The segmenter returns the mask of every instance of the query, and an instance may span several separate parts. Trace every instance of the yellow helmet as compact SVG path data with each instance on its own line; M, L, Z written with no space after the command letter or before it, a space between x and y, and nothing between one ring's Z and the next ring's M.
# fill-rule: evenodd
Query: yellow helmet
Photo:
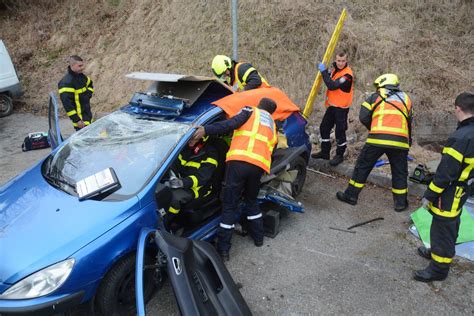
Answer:
M374 85L377 89L380 88L388 86L398 87L399 85L399 80L396 74L384 74L375 79L374 84Z
M213 72L217 77L221 77L224 72L228 69L231 69L232 65L232 60L228 57L224 55L217 55L213 58L212 62L212 66L211 67Z

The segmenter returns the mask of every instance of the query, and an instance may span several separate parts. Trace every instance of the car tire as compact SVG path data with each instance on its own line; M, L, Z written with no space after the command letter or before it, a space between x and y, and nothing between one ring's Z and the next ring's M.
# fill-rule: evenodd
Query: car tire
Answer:
M291 184L292 196L295 198L302 192L306 177L306 161L302 156L298 156L296 159L291 162L289 171L290 170L297 170L298 172L296 178Z
M95 301L95 309L99 315L132 315L136 314L135 285L135 278L136 256L130 255L116 263L113 268L109 271L103 279L96 294ZM145 270L144 281L144 288L145 304L151 299L156 288L160 288L164 280L164 276L162 272L161 278L157 283L157 279L154 275L155 271L149 269ZM153 259L150 255L145 258L145 265L154 264Z
M4 117L10 115L13 111L13 102L11 97L5 94L0 94L0 117Z

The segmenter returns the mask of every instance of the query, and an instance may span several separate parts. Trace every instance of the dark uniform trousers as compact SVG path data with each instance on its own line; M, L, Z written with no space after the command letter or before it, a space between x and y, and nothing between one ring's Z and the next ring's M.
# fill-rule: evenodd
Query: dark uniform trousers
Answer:
M179 212L184 204L185 205L195 199L195 194L191 189L180 188L176 189L172 189L172 195L170 205L170 207ZM172 224L175 222L179 215L179 213L173 213L168 209L165 222L165 227L168 229L172 229Z
M444 190L443 194L440 195L433 204L429 206L430 212L433 216L430 232L431 254L432 258L430 262L429 267L435 274L444 276L449 273L450 266L452 259L455 255L455 247L460 225L460 218L462 211L455 217L440 216L432 211L433 206L439 209L451 209L456 200L458 204L458 210L461 210L471 192L470 186L465 183L454 181L451 185Z
M396 205L405 205L407 198L407 187L408 167L407 160L408 150L397 149L393 148L374 146L369 144L365 144L357 160L352 177L344 194L357 199L360 192L364 186L367 179L378 159L384 154L386 154L390 162L392 178L392 190L394 201Z
M182 206L194 200L195 196L194 192L190 189L178 188L180 189L172 189L172 196L170 206L176 210L180 210Z
M243 196L245 207L242 215L247 216L251 237L256 241L262 241L264 236L263 225L263 218L257 202L257 198L260 187L260 179L264 172L261 168L249 163L241 161L230 161L226 163L226 168L222 199L223 203L223 210L221 222L218 231L218 240L217 247L218 251L230 251L232 234L235 226L236 217L239 205L239 197Z
M460 216L453 218L443 218L433 214L433 220L431 226L430 234L431 250L432 256L438 256L444 258L453 258L455 254L455 245L458 235L460 223ZM439 262L443 260L440 260L431 259L429 267L433 272L439 275L447 275L450 267L450 262Z
M348 127L347 120L349 108L340 108L332 106L329 106L326 111L323 117L322 121L320 125L321 143L321 150L323 154L329 156L331 147L330 136L331 131L335 125L335 133L337 145L336 154L342 156L347 148L346 131Z

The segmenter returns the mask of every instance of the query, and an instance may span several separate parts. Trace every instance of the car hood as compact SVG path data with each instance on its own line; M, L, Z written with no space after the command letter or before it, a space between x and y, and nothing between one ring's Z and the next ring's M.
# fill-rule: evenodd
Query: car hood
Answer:
M41 174L40 169L40 163L0 188L0 284L12 284L25 277L52 264L64 260L127 218L139 209L138 198L134 196L126 201L111 202L87 200L79 202L77 197L69 195L53 187L45 181Z

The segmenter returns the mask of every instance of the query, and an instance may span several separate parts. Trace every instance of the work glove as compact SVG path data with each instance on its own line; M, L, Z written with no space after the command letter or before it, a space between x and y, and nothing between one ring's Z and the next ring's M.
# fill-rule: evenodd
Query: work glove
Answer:
M318 66L318 68L320 72L324 72L327 68L324 63L320 62Z
M175 189L182 188L183 186L183 180L179 178L172 178L171 180L170 178L169 184L170 188Z
M430 201L428 199L424 198L422 200L422 208L426 209L427 210L429 209L429 205Z

